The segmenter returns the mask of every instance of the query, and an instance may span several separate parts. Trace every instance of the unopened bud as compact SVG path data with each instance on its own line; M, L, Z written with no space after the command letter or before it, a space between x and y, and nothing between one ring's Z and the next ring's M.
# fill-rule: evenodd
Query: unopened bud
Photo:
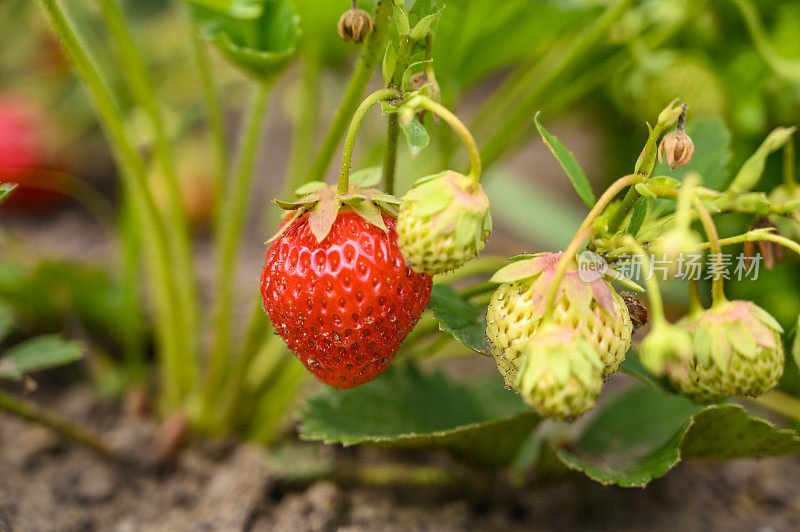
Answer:
M665 156L667 164L671 168L683 167L691 161L695 148L691 139L684 131L679 129L666 135L659 146L658 153L658 161L662 163Z
M373 32L373 23L371 17L366 11L358 9L354 3L354 7L343 14L340 18L338 24L338 32L341 38L346 42L351 40L355 43L361 43Z

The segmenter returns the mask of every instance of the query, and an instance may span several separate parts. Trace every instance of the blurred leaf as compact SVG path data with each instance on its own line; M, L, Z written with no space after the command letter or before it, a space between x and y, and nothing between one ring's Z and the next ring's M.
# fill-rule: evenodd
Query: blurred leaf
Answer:
M422 17L411 31L410 38L414 40L420 40L426 37L432 25L441 15L444 7L435 13Z
M380 183L382 176L382 166L378 165L361 169L351 174L349 178L349 183L360 185L361 187L368 188L376 186Z
M541 249L563 249L572 238L582 222L585 213L574 205L555 194L531 177L524 177L511 172L507 169L494 168L484 176L483 182L486 192L492 199L494 205L502 205L503 209L493 209L492 213L495 223L500 224L510 229L518 236L525 239L529 243L534 243Z
M427 131L416 117L407 125L402 125L412 156L416 156L420 151L429 145L430 137Z
M487 355L491 354L491 348L485 334L486 328L486 316L485 309L477 308L461 297L448 285L436 283L433 287L428 308L433 310L434 318L439 321L439 329L450 334L463 344L480 353Z
M57 336L42 336L25 341L7 350L0 360L0 378L20 380L24 374L31 372L61 366L74 362L82 357L82 346L76 342L67 342Z
M684 458L723 459L800 453L800 437L795 431L777 428L767 421L751 415L740 405L726 404L703 407L680 396L667 394L652 387L639 386L615 398L601 410L586 428L574 447L556 449L557 456L570 468L582 471L597 482L627 486L644 486L651 480L664 474Z
M192 9L193 19L205 37L217 46L229 61L266 82L276 77L294 55L300 38L299 17L288 2L284 0L264 0L262 14L255 19L238 19L204 7L197 6Z
M502 464L511 461L540 420L515 394L504 389L498 378L462 384L451 381L441 373L422 374L416 368L392 366L376 380L349 390L338 391L328 388L310 399L300 413L300 438L348 445L368 442L397 447L441 447L482 464Z
M695 152L691 162L686 167L671 169L664 163L657 163L656 168L653 175L667 175L682 181L686 174L692 171L699 173L703 179L703 186L717 190L723 190L729 179L727 168L731 158L731 135L723 119L719 117L704 117L686 122L686 132L691 138L695 146Z
M14 309L9 305L0 302L0 342L5 339L12 330L13 330L16 320Z
M535 123L540 133L545 144L564 170L571 181L578 194L587 206L591 208L595 203L595 198L589 182L585 174L573 153L566 148L557 138L549 133L542 125L539 119L541 112L537 112L534 118Z
M247 19L251 19L259 17L263 12L265 0L186 0L188 3L203 7L229 16L234 18Z

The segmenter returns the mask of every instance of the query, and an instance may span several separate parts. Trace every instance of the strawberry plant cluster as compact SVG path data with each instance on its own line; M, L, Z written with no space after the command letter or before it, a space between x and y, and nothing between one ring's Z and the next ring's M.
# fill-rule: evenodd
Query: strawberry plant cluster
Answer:
M107 384L153 396L157 419L173 420L197 437L236 436L267 444L285 436L286 420L298 402L300 438L331 443L443 448L479 464L523 469L548 456L601 482L639 487L686 458L725 458L800 452L800 432L778 428L758 415L757 407L800 420L799 386L790 380L800 365L797 310L774 316L742 287L762 282L728 283L724 252L742 249L742 265L761 264L772 274L791 271L800 252L800 187L795 180L794 127L776 127L752 154L736 145L737 172L729 177L731 136L724 121L699 105L718 103L714 84L698 98L651 79L638 55L651 52L705 8L705 2L657 11L653 1L617 0L601 7L592 3L468 2L447 6L436 0L293 1L285 0L183 0L177 9L191 54L197 102L177 121L151 69L123 2L100 0L92 13L58 0L37 1L91 98L117 167L121 190L118 205L92 199L83 203L111 212L111 231L119 238L124 275L117 293L111 280L0 269L0 300L17 304L0 307L0 341L17 314L36 314L24 294L65 294L87 331L108 330L124 361L102 361ZM598 195L575 155L542 124L539 108L555 113L590 97L604 83L632 96L619 112L650 120L637 161ZM49 164L41 117L12 100L0 98L0 193L4 199L38 187L26 181ZM588 210L572 225L528 187L538 179L537 167L523 177L511 175L501 159L537 131ZM265 117L276 88L296 81L283 104L294 131L284 183L266 212L250 213L255 184L267 171L258 165ZM20 380L29 371L79 359L80 346L53 338L27 340L47 355L37 361L23 342L0 359L0 377ZM492 255L493 214L507 226L545 211L535 233L553 244L506 259ZM104 454L114 453L93 436L0 391L0 408L44 423ZM260 280L247 279L249 301L238 297L240 256L249 231L266 239ZM747 0L735 0L764 60L783 81L797 79L797 69L776 59ZM429 367L434 359L468 354L489 373L466 384ZM469 87L514 63L514 74L492 85L468 121L457 110ZM237 103L242 85L252 89L234 152L225 107ZM348 53L358 55L352 74L341 87L326 86L322 65L341 64ZM343 93L324 135L317 135L320 107L339 88ZM90 47L98 26L113 46L119 69ZM199 274L198 249L210 248L214 266L210 280ZM699 257L709 276L686 277L690 258ZM646 99L635 89L653 83L670 94ZM60 191L79 200L87 198L70 185ZM337 181L327 169L338 159ZM285 80L302 67L301 80ZM690 60L680 66L705 71Z

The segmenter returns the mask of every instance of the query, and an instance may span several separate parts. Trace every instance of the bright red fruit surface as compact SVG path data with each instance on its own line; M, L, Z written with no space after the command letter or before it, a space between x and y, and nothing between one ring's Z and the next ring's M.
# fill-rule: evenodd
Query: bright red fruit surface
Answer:
M0 182L18 183L19 187L11 195L4 206L31 210L51 208L64 200L64 196L54 191L63 188L63 179L59 173L50 171L47 156L48 143L44 118L40 110L30 101L16 94L5 93L0 95Z
M264 306L277 332L306 367L325 383L339 389L350 388L376 378L390 363L404 338L416 323L429 301L432 285L431 276L416 273L406 266L398 246L394 218L383 216L388 233L370 224L352 211L342 211L338 216L330 232L320 245L309 228L306 213L295 220L286 232L272 243L266 254L266 265L260 282Z

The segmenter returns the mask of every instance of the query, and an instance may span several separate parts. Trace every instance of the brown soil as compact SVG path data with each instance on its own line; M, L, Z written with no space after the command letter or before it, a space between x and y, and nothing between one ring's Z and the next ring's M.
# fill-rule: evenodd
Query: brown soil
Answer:
M797 457L729 462L685 463L644 490L600 486L576 474L529 479L523 487L515 487L495 474L475 470L452 458L438 453L404 454L368 449L324 448L318 454L343 474L336 483L311 477L291 482L271 472L266 451L248 446L230 446L223 451L195 448L186 449L172 467L150 468L113 464L58 438L47 430L0 414L0 531L164 530L169 532L204 530L236 530L570 530L577 529L676 530L797 530L800 525L800 493L796 480L800 474L800 461ZM130 457L146 448L153 434L150 424L123 416L114 408L97 402L87 390L75 388L47 400L71 419L100 431L107 440ZM433 464L471 478L471 482L425 487L388 483L376 487L366 474L355 480L354 469L388 465L414 466Z

